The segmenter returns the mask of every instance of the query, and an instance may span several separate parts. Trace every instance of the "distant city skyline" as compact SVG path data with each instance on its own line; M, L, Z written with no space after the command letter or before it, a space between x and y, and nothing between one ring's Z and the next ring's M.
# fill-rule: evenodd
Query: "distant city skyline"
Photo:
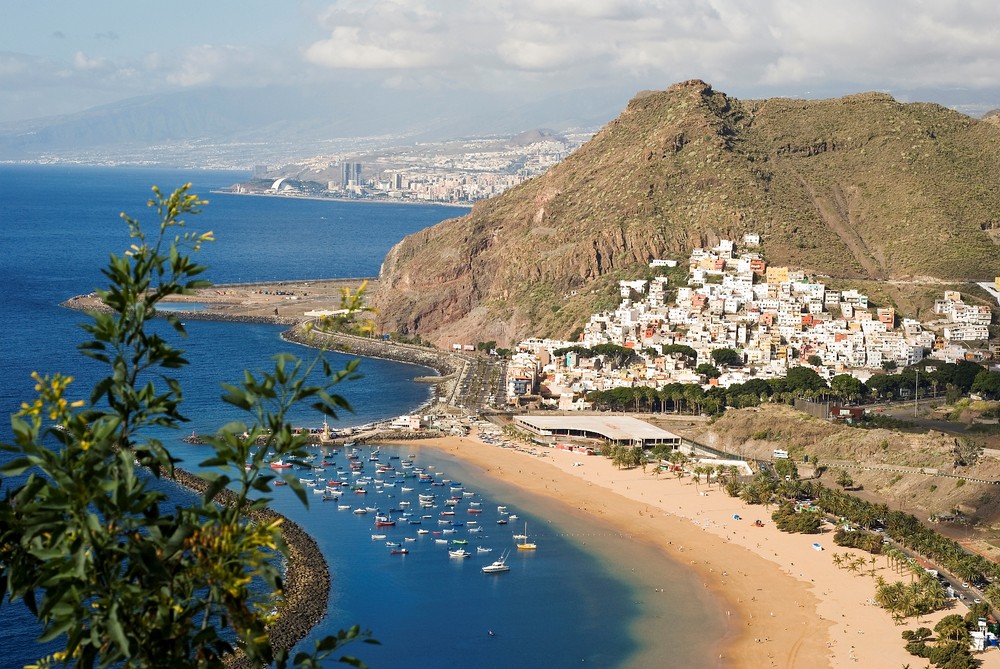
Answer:
M872 90L886 91L901 101L934 101L975 116L1000 106L1000 5L989 2L894 0L876 3L852 0L837 3L716 0L537 0L530 2L467 0L375 0L276 2L222 0L196 3L180 0L153 10L149 4L110 0L96 4L48 0L5 7L0 33L0 122L72 113L140 95L209 87L254 87L277 84L313 86L364 85L394 91L401 102L411 94L438 91L441 96L508 93L528 100L588 89L621 89L623 108L630 90L662 89L678 81L699 77L724 92L743 98L779 96L818 98Z

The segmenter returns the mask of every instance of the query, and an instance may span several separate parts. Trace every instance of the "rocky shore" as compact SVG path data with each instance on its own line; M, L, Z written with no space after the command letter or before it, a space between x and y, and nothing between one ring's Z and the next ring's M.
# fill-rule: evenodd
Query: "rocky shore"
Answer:
M284 576L284 610L268 632L274 651L284 649L289 650L309 633L314 626L325 616L330 591L330 576L327 563L315 540L295 522L272 510L267 508L246 513L249 520L258 523L272 523L277 520L281 520L282 535L288 550L287 568ZM182 469L175 469L173 480L188 489L203 495L209 484L197 476ZM216 499L220 504L235 504L235 496L228 490L221 490ZM231 668L238 669L250 666L243 656L236 656L227 663Z

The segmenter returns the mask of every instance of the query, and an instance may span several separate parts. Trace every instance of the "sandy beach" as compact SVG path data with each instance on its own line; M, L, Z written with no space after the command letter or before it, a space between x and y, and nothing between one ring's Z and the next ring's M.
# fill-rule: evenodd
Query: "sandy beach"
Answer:
M834 565L832 553L868 554L834 545L831 530L819 535L784 534L776 529L764 507L747 505L713 485L696 485L691 479L615 468L606 458L535 446L536 454L485 443L472 436L468 438L452 437L419 441L421 447L431 447L461 459L488 475L616 525L623 533L653 545L674 560L688 567L720 604L726 625L716 666L732 668L791 667L884 667L921 666L926 662L905 652L900 632L920 626L932 627L940 618L951 613L966 614L967 608L960 604L928 616L910 619L896 626L887 612L871 603L875 588L870 564L860 575ZM656 638L648 638L648 646L634 663L635 667L657 666L656 659L669 657L670 649L656 646ZM873 573L891 581L900 579L879 556ZM984 667L1000 667L1000 652L993 650L979 655ZM764 522L763 528L753 525L758 518Z

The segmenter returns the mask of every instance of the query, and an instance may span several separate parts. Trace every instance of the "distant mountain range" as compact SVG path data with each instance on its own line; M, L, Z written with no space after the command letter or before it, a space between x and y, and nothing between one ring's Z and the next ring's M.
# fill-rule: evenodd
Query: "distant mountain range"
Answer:
M615 115L630 94L623 90L590 90L524 102L503 96L440 94L431 91L405 94L377 88L341 87L334 89L295 87L271 87L256 89L208 89L135 98L75 114L0 125L0 160L66 159L87 162L106 161L197 164L200 158L208 165L220 156L248 165L309 157L326 152L349 152L354 145L368 151L405 142L450 140L465 137L511 135L540 126L557 130L600 127Z
M635 96L624 111L577 151L542 176L475 206L469 214L411 235L388 253L375 301L384 331L417 334L439 344L496 340L505 345L528 336L570 336L590 314L617 304L617 280L647 277L652 258L685 259L693 247L714 245L721 237L739 241L746 232L760 232L767 261L773 265L788 265L857 285L869 280L881 303L895 303L904 316L940 292L939 282L991 279L1000 274L1000 131L995 118L980 121L931 103L900 103L884 93L865 93L827 100L780 99L737 100L696 79ZM896 285L920 284L918 297Z

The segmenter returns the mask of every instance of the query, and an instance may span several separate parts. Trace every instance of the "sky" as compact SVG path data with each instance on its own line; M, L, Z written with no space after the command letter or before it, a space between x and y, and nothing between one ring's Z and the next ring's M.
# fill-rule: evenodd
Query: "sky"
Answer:
M332 85L341 82L394 89L405 99L406 91L505 92L542 96L584 89L662 90L679 81L700 78L722 92L742 98L787 97L820 98L874 90L890 93L901 101L937 102L974 116L1000 107L1000 4L993 0L542 0L270 0L177 0L155 4L132 0L39 0L6 3L0 25L0 122L71 113L136 96L208 86L241 87L275 84Z

